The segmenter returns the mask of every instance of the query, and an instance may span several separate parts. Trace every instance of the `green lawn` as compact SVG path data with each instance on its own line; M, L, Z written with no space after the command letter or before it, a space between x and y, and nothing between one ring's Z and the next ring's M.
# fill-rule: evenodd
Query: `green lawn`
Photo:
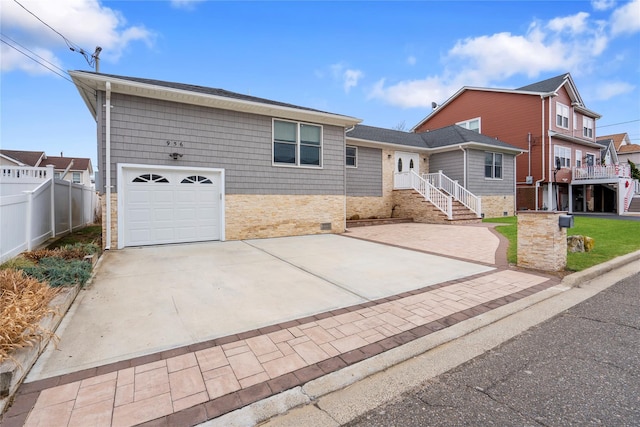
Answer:
M609 219L604 219L575 216L574 221L574 227L567 230L569 235L585 235L595 239L595 247L591 252L577 253L568 253L566 271L580 271L624 254L640 250L640 222ZM505 223L505 225L496 226L496 230L508 238L510 243L507 255L509 263L517 264L517 217L508 217L490 218L482 220L486 222L497 223Z

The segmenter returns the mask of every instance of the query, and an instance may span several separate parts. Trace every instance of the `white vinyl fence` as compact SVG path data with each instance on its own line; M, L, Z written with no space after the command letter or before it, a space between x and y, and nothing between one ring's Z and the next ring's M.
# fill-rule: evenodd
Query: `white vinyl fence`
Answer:
M32 183L33 190L22 191L18 194L5 195L6 191L1 191L6 184L13 184L11 178L3 174L0 184L0 262L4 262L24 251L32 249L50 238L76 230L94 222L97 203L97 195L93 189L66 181L52 178L53 174L51 173L39 183Z

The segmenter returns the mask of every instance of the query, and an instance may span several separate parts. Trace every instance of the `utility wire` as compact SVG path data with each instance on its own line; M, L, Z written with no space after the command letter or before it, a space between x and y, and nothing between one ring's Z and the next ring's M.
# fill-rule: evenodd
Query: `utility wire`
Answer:
M43 24L60 36L64 40L67 45L72 51L77 52L84 56L88 64L93 67L95 63L95 56L93 55L89 56L85 50L75 43L74 43L35 14L28 9L17 0L13 1L23 9L34 17Z
M609 127L619 125L631 123L640 121L640 119L636 119L634 120L623 122L617 123L605 125L597 125L598 129L605 127Z
M0 43L1 42L12 48L40 65L48 69L59 76L72 83L74 82L68 78L64 75L59 73L55 70L46 65L30 56L16 47L12 45L4 40L0 39Z
M37 54L15 40L5 34L0 32L0 36L4 37L12 42L16 45L27 51L33 55L57 69L64 73L65 74L67 74L66 70L63 69L52 63L46 59ZM37 62L41 65L45 66L45 65L38 61L35 62ZM11 45L5 42L5 44L6 44L12 47ZM15 47L13 48L17 50Z

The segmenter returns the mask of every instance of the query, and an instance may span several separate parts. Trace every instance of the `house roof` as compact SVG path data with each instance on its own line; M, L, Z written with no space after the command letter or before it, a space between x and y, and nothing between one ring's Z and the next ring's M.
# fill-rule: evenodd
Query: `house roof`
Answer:
M529 95L546 97L553 96L564 85L572 101L574 108L583 113L598 119L602 116L586 108L569 72L545 80L515 89L484 88L480 87L463 87L414 126L411 130L413 131L428 121L442 110L449 104L465 92L469 91L484 92L498 92L522 95Z
M108 85L111 92L203 106L263 115L344 126L352 126L362 121L353 117L323 111L258 97L241 94L221 89L159 80L115 75L83 71L70 71L70 75L85 102L95 119L98 111L96 91L107 91Z
M443 149L457 149L461 146L470 147L487 147L518 153L526 151L501 141L455 125L420 133L413 133L362 125L357 125L346 133L347 139L374 142L422 149L426 151L443 151Z
M623 145L618 151L619 154L628 153L635 153L640 152L640 145L636 144L626 144L628 145Z
M616 150L620 150L621 147L629 143L628 133L619 133L619 134L605 135L597 137L597 141L604 140L612 140L614 144Z
M0 149L0 154L18 162L26 166L30 166L34 167L39 165L40 161L46 156L44 151L32 151L12 150Z
M80 158L52 156L48 156L42 161L42 165L53 165L55 170L65 170L73 160L73 166L69 169L72 171L84 171L89 170L89 173L93 171L90 158Z

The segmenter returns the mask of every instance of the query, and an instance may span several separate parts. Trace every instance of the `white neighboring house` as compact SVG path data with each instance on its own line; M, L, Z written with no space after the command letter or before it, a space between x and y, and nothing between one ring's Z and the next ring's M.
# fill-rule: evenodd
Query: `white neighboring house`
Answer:
M0 166L20 166L43 167L50 165L54 165L54 170L55 178L61 179L93 188L94 185L93 178L94 173L91 159L87 158L82 158L58 156L47 156L45 152L37 151L5 150L3 148L0 152Z

